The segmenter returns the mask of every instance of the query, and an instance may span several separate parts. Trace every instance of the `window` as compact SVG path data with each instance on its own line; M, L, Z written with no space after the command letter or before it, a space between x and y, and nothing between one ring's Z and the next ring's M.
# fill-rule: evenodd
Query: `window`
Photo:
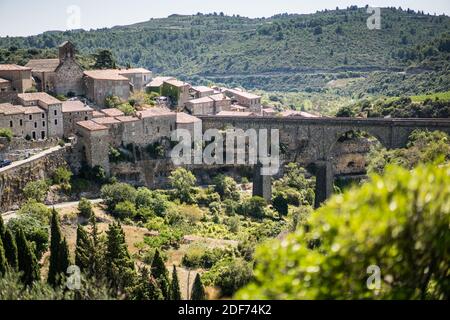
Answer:
M58 122L56 118L54 121L55 125L58 125Z
M88 119L87 115L85 118L85 121L89 120Z
M13 126L13 121L11 119L10 124L11 129Z
M160 131L160 127L157 127L157 131L159 134Z
M54 110L54 115L57 116L57 110Z
M37 128L37 122L34 122L34 128Z
M29 120L32 120L33 118L33 116L31 115L29 115Z
M20 119L20 126L23 126L23 121L24 120Z
M43 128L44 127L46 126L46 122L44 120L42 123Z
M41 134L41 139L45 139L45 131L42 131Z
M36 140L36 132L32 132L32 139L35 140Z
M42 118L43 120L45 118L45 114L43 112L41 116Z

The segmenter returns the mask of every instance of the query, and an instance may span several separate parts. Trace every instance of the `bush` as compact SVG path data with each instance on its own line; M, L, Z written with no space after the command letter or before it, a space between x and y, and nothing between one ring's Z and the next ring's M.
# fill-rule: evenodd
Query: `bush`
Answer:
M282 242L273 241L258 248L256 258L255 282L240 292L237 297L243 299L441 299L448 300L450 291L448 275L450 237L448 227L450 223L450 165L430 165L420 165L412 171L396 166L389 166L383 176L373 175L368 183L359 188L354 187L343 194L334 196L308 220L308 227L300 229ZM371 288L367 285L369 278L368 268L374 265L380 270L380 288Z
M136 215L137 213L136 208L134 203L127 200L126 201L120 202L116 204L114 209L112 213L117 218L122 220L129 219L133 219Z
M223 249L217 248L211 249L207 249L201 246L190 246L187 251L182 260L182 265L188 268L192 268L194 269L198 268L209 269L213 267L217 262L224 258L233 256L233 249Z
M81 198L78 205L79 216L83 217L87 219L88 219L92 216L93 212L92 206L91 202L84 198Z
M24 233L27 240L31 242L38 261L47 250L49 243L49 225L40 220L34 216L25 214L12 219L8 221L8 226L12 232L16 235L20 228Z
M128 184L124 183L116 183L112 184L104 185L101 189L101 196L104 200L109 212L113 212L117 204L121 202L128 201L134 204L136 200L137 192L135 188Z
M59 185L65 190L70 192L71 186L70 182L73 175L71 171L65 167L58 167L53 174L53 183Z
M247 262L240 258L234 259L229 258L222 260L218 263L209 271L204 276L205 284L210 284L218 287L220 289L222 297L230 297L238 290L249 283L253 275L251 266Z
M236 181L232 178L224 175L219 175L214 178L215 190L220 196L221 196L222 200L230 199L235 201L239 201L240 197L240 193L239 193Z
M194 192L193 190L196 184L196 179L194 175L189 171L183 168L179 168L174 170L169 177L170 184L174 190L174 196L181 201L187 203L194 203Z
M35 199L31 199L26 202L26 203L22 205L18 212L19 217L20 216L30 216L40 221L45 224L48 224L50 220L51 214L51 210L45 205L41 203L38 203Z
M237 213L238 213L245 216L249 216L260 219L265 217L265 209L267 205L266 201L261 197L257 196L245 199L241 204L240 203L237 209Z
M9 142L11 141L13 136L13 131L12 133L11 129L7 128L0 128L0 137L6 137Z
M32 181L26 184L25 188L23 190L24 195L27 200L35 200L38 202L43 202L45 199L49 190L49 186L46 181L42 180L37 180L39 181Z
M152 191L147 188L143 187L137 190L135 203L137 208L148 208L151 210L157 215L161 217L164 217L169 206L169 202L166 196L157 191Z

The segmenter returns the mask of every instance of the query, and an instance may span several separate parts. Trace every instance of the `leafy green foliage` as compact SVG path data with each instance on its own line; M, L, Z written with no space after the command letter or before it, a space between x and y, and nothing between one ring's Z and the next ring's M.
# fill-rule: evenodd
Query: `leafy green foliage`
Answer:
M161 257L159 250L157 249L155 253L151 267L151 274L158 284L158 285L162 292L163 297L167 300L171 299L170 298L170 284L169 280L168 271L164 264L164 262Z
M446 133L439 131L428 132L430 131L415 130L410 136L408 144L406 148L387 150L383 148L373 148L368 157L370 160L368 167L368 172L372 172L381 173L388 164L397 164L410 169L421 163L433 162L450 159L450 137Z
M43 180L39 180L37 181L32 181L27 183L23 190L24 195L26 199L30 200L33 199L37 201L38 202L43 202L49 190L49 186L47 182Z
M114 69L116 68L116 64L115 59L111 51L110 50L102 49L104 50L100 50L94 55L95 61L95 63L93 67L95 69Z
M282 241L273 241L258 248L256 256L255 281L237 294L238 298L247 299L448 299L449 288L448 275L448 229L450 213L449 201L450 197L450 167L446 165L438 166L430 164L419 166L411 171L395 166L389 166L383 176L373 175L369 182L358 188L354 187L343 194L334 196L327 204L315 212L308 221L308 228L302 228ZM379 290L367 286L369 275L366 270L373 265L379 266L381 283Z
M8 141L11 141L13 136L13 134L11 130L12 129L6 128L0 128L0 137L3 137L7 138Z
M233 178L228 176L223 175L219 175L215 177L213 182L215 186L215 190L220 196L222 200L230 199L235 201L239 201L240 197L240 195L237 184Z
M174 196L181 201L187 203L193 203L194 201L193 189L196 184L196 179L194 175L189 171L183 168L178 168L171 173L169 177L170 184L174 190Z
M87 219L88 219L92 216L93 212L92 205L90 201L85 198L81 198L78 204L78 208L79 216L83 217Z
M18 271L22 272L21 279L22 283L27 286L31 286L35 281L39 281L40 277L39 270L39 265L37 259L31 246L27 240L23 231L19 228L16 233L15 236L18 252Z
M68 168L64 167L58 167L53 174L53 182L58 185L60 185L62 189L66 191L70 191L71 187L71 186L70 182L73 175L73 174Z
M134 203L136 199L137 194L136 189L128 184L124 183L116 183L104 185L101 189L101 194L108 208L108 211L113 212L117 204L121 202L128 201Z

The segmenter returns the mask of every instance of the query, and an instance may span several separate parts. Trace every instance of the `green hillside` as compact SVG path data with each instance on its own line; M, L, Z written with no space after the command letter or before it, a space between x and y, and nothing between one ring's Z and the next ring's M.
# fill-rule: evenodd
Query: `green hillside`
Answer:
M269 18L252 19L243 17L217 14L186 16L175 15L162 19L154 19L133 25L88 31L48 32L37 36L0 38L0 62L11 60L9 49L50 49L67 39L73 40L82 54L90 54L101 48L111 48L119 63L147 67L158 73L174 75L197 84L211 82L243 86L249 89L260 89L268 91L293 91L320 92L324 90L337 90L346 95L382 94L387 95L414 94L449 90L448 68L450 45L448 34L450 27L450 18L446 16L434 16L407 10L385 8L381 10L382 30L368 30L367 25L368 14L365 8L350 7L346 9L325 11L304 15L279 15ZM362 79L341 88L328 88L331 81L347 78L357 78Z

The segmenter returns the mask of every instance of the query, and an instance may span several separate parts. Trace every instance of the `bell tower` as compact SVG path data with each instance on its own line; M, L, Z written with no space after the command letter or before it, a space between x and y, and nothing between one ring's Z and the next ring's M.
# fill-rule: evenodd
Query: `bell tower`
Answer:
M71 59L75 59L75 46L69 41L65 41L64 43L59 46L59 58L60 62Z

